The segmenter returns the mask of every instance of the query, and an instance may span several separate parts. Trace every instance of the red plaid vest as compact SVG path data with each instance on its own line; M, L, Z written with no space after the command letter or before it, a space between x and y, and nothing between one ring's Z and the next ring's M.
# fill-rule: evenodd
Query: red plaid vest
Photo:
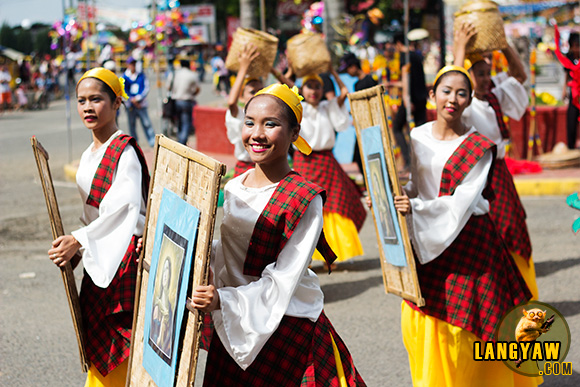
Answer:
M503 119L503 113L497 97L491 91L483 97L488 101L490 105L493 109L495 113L497 122L502 138L506 139L510 139L510 134L506 124Z
M493 159L495 161L496 146L491 140L477 132L473 132L463 141L447 161L443 170L441 179L439 196L452 195L457 187L471 170L483 156L487 150L491 149L494 155ZM493 160L492 163L492 168L488 175L488 183L483 192L483 196L489 200L493 199L493 192L490 187L491 177L493 174Z
M406 301L413 309L469 331L484 340L494 340L497 325L509 309L531 298L531 294L528 289L489 215L471 216L471 217L453 242L441 255L429 263L416 265L422 293L426 303L421 309L413 303ZM439 196L451 195L469 172L483 156L487 150L495 151L495 145L483 135L476 132L469 135L456 150L444 167ZM487 187L490 187L489 177Z
M312 199L320 193L325 201L325 191L318 186L308 181L292 170L278 185L270 200L259 217L252 235L244 264L244 275L260 276L267 265L276 261L280 252L290 238ZM325 259L329 267L336 258L336 256L328 244L322 231L316 248Z
M141 149L134 138L125 134L121 134L112 140L106 151L93 179L90 192L88 197L86 203L95 207L99 208L101 202L111 185L113 180L114 173L117 167L120 156L125 148L129 143L133 146L141 163L142 169L142 191L145 202L147 197L150 177L144 155Z
M81 286L80 300L84 327L87 338L87 353L90 360L104 377L129 356L137 271L137 261L138 255L135 251L137 241L137 237L133 236L115 276L108 287L103 289L95 285L89 275L85 272ZM135 139L127 135L120 135L114 139L106 150L93 180L87 203L97 208L111 186L120 156L128 143L134 147L142 166L142 197L146 199L148 193L149 175L144 156Z

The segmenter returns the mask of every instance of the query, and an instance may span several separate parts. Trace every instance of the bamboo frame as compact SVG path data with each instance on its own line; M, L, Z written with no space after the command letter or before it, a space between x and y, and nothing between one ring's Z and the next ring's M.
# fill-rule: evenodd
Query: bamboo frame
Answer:
M161 135L157 135L154 149L155 155L147 205L146 226L143 238L143 250L140 257L138 271L131 347L126 386L155 386L154 382L142 365L144 338L144 323L148 281L158 214L163 188L166 188L183 197L185 201L201 211L199 226L192 266L192 274L188 288L188 294L191 298L194 288L208 283L209 265L221 177L226 173L225 165L201 153ZM194 386L203 315L196 310L189 310L184 319L185 327L182 331L175 384L177 386Z
M382 141L389 180L388 182L394 195L401 195L402 189L398 178L393 151L392 135L387 120L387 113L384 98L385 89L382 84L374 87L348 94L355 128L357 135L361 157L365 159L361 138L361 134L364 129L374 126L379 125L381 129ZM407 267L394 266L386 261L385 254L379 235L378 227L378 221L372 211L379 249L384 284L386 293L395 294L420 306L424 306L425 302L421 294L416 268L405 217L397 212L397 218L401 233L403 246L405 252ZM369 185L365 163L363 163L364 175L368 188Z
M51 175L50 168L48 163L49 155L39 141L34 136L30 139L37 166L50 220L52 234L53 240L65 234ZM71 261L66 263L64 267L61 267L61 274L77 340L82 371L87 372L90 366L87 354L85 341L86 337L83 327L79 297L74 276L73 267L70 262L77 262L81 258L76 256Z

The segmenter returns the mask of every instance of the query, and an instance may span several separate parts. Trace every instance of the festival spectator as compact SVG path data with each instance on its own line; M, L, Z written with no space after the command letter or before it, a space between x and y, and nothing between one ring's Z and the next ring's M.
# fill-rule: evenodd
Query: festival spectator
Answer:
M360 60L352 53L346 53L341 59L338 72L347 72L349 75L358 79L354 85L354 90L358 91L372 87L378 84L376 80L370 75L363 72L361 68ZM364 171L359 148L357 143L355 141L353 159L356 163L361 173Z
M12 77L9 70L7 65L0 65L0 111L5 110L11 107L12 103L12 93L11 89L10 84Z
M410 63L410 67L409 71L410 81L409 90L411 106L411 112L415 126L419 126L423 124L427 121L426 110L427 96L428 96L423 65L423 59L421 55L415 51L409 51ZM411 159L409 147L404 130L407 123L407 109L403 100L395 115L393 122L393 130L397 144L400 148L405 164L405 168L409 170L411 163ZM394 48L399 54L401 69L406 63L406 54L408 49L404 44L404 35L398 32L394 37ZM388 82L388 86L396 86L402 88L402 81ZM390 42L386 46L387 55L393 46Z
M144 73L136 71L136 59L130 56L126 62L127 68L123 75L125 83L125 88L129 99L127 103L127 108L128 122L131 136L137 140L136 125L137 117L140 121L150 146L154 146L155 140L155 133L150 119L148 113L147 104L147 97L149 90L149 83L147 78Z
M176 112L179 124L178 141L182 144L186 144L190 133L195 133L195 129L193 123L193 111L196 101L195 99L200 90L198 83L198 75L190 69L191 62L185 58L180 61L180 68L175 70L174 75L171 79L171 96L175 102Z
M569 149L573 149L577 148L577 134L578 122L580 115L580 110L572 103L570 86L567 84L571 81L570 70L566 69L565 68L566 74L562 96L562 99L568 102L567 115L567 145ZM580 34L577 32L571 32L568 40L569 50L566 56L575 66L580 59Z

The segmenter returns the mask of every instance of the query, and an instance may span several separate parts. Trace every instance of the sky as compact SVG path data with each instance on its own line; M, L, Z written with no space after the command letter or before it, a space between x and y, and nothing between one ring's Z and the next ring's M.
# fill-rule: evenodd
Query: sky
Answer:
M52 24L58 20L62 20L63 14L63 2L67 8L72 3L76 6L77 0L0 0L0 24L5 22L12 26L16 26L20 25L24 19L27 19L32 23L40 22L48 24ZM115 8L123 8L144 7L152 2L152 0L90 0L89 3L104 7Z

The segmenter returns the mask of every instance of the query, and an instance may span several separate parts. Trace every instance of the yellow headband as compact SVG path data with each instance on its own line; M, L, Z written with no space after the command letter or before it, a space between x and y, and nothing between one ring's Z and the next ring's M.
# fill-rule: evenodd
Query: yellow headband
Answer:
M467 56L467 57L464 61L464 66L466 70L470 70L475 63L485 60L485 59L482 55L478 53L474 53Z
M447 73L453 71L459 72L465 75L468 79L472 90L474 89L474 84L472 79L468 72L465 68L459 66L453 65L448 65L444 67L437 73L433 83L435 86L442 75Z
M323 82L322 78L318 75L313 73L307 75L302 78L302 85L304 86L307 82L311 80L315 80L319 82L322 86Z
M102 67L98 67L88 70L84 74L77 83L77 87L83 79L88 78L94 78L98 79L102 81L109 86L116 96L120 96L126 99L129 98L125 92L124 87L124 81L123 77L119 78L111 71Z
M303 109L301 103L303 97L299 95L297 86L293 86L291 90L286 84L273 84L262 89L254 95L257 96L262 94L275 96L284 102L288 106L289 106L294 113L299 124L301 123L303 113ZM299 135L294 144L301 153L308 155L312 152L312 150L308 143Z

